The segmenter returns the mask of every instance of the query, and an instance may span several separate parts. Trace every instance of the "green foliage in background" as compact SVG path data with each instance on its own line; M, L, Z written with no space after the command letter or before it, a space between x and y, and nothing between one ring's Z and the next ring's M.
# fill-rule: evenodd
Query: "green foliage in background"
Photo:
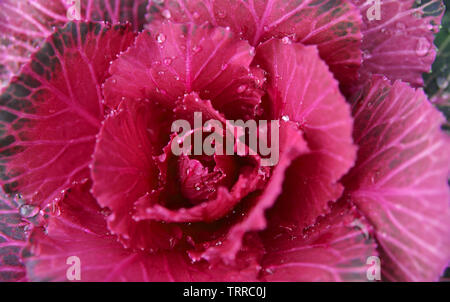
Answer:
M447 123L443 128L450 132L450 0L444 0L446 11L442 20L440 32L437 34L434 42L438 49L437 56L430 73L424 74L425 90L429 97L447 117Z

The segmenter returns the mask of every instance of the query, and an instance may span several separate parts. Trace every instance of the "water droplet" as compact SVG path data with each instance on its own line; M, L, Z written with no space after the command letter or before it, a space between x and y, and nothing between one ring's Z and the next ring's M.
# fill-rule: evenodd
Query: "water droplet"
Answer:
M216 13L216 17L220 19L224 19L226 16L226 12L224 11L217 11Z
M200 16L198 12L194 12L192 16L193 16L194 19L198 19Z
M24 232L28 234L33 228L31 225L26 225L24 228Z
M399 30L405 30L406 28L405 24L400 22L399 21L396 25L396 28Z
M447 88L449 83L448 80L442 77L438 77L436 80L437 86L441 89L445 89Z
M21 194L16 194L14 197L14 201L19 205L23 205L25 204L25 200Z
M367 51L363 51L363 59L366 60L371 59L372 57L372 55Z
M103 209L102 209L100 213L104 216L107 217L112 214L112 211L110 209L106 208L105 208Z
M167 59L163 59L165 60L163 61L165 65L169 66L170 65L171 65L173 60L170 58L165 58Z
M22 217L29 218L36 216L39 212L40 211L39 207L32 205L23 204L19 209L19 212Z
M166 36L162 33L161 33L157 35L156 38L157 42L160 43L164 43L166 40Z
M426 38L422 37L418 40L416 47L416 54L419 56L425 56L429 53L431 46L431 44Z
M285 115L283 117L282 115L282 120L286 122L288 122L290 120L289 116Z
M292 42L290 38L286 36L287 37L282 38L282 43L285 44L291 44Z
M61 214L61 210L59 206L58 207L58 202L62 199L60 198L55 198L53 203L48 206L50 207L48 207L51 214L55 216L60 216Z
M171 14L169 10L165 9L161 12L161 13L164 18L169 19L171 18Z
M419 19L422 17L422 12L418 11L417 11L413 13L413 16Z
M239 93L239 94L244 92L247 88L247 87L246 85L242 85L237 88L237 93Z
M199 46L194 46L192 49L193 53L195 54L201 51L203 49Z
M155 88L157 89L155 89L157 93L163 94L166 95L167 93L168 92L163 89Z
M169 240L169 244L172 249L175 245L176 243L176 240L174 238L170 238Z

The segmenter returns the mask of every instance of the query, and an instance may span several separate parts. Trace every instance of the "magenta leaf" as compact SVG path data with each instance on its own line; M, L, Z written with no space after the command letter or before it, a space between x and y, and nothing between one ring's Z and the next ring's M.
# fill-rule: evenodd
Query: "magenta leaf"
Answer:
M128 26L116 26L112 28L96 23L71 22L48 38L41 49L32 56L31 61L22 68L21 74L13 79L11 83L0 96L1 124L6 131L2 132L0 143L0 154L2 161L1 182L7 194L20 192L27 203L42 206L58 198L65 189L74 181L89 177L89 165L94 148L95 138L104 116L102 100L101 85L107 76L109 63L134 40L134 35Z
M358 159L354 167L344 180L348 196L374 227L376 238L379 243L382 272L386 280L397 281L436 281L450 260L450 226L449 191L447 180L449 165L448 151L450 142L440 127L445 119L428 101L422 90L414 90L407 85L398 81L391 86L387 79L379 76L373 78L353 105L353 112L355 119L354 139L359 146Z
M259 190L264 184L261 164L259 156L242 156L242 158L247 157L248 163L238 162L239 156L216 155L195 157L184 155L176 156L171 152L170 148L175 139L181 139L173 135L171 140L164 149L164 154L158 157L160 172L163 177L159 177L160 187L158 194L150 193L139 199L136 205L136 212L135 219L140 220L152 220L170 222L210 222L220 219L230 212L242 199L252 192ZM210 101L201 100L195 92L185 96L182 101L178 102L174 111L177 118L185 118L194 125L193 120L194 112L201 112L205 121L212 118L223 123L222 127L226 127L226 120L212 106ZM171 209L166 206L171 204L165 200L160 203L155 198L165 199L161 192L172 199L175 194L180 194L182 200L178 204L179 208ZM192 130L184 136L192 139L194 132L205 130L201 128ZM223 132L222 140L226 143L225 132ZM173 183L178 187L174 188Z
M270 229L264 233L263 237L266 248L266 253L263 258L262 265L262 279L266 281L294 281L298 282L347 281L368 281L367 274L368 266L366 265L368 257L377 256L375 241L369 237L370 229L364 219L358 215L356 210L341 202L334 205L331 213L325 217L319 218L315 225L307 230L303 230L298 224L283 224Z
M89 193L89 183L75 185L65 196L59 205L58 214L50 216L45 234L43 229L34 229L29 249L30 256L25 260L29 277L33 281L67 281L66 274L69 267L66 262L68 257L75 256L80 259L80 281L139 281L143 282L180 281L257 281L259 254L253 249L249 249L240 253L240 261L233 266L213 265L203 261L192 264L185 252L174 249L169 251L151 253L124 249L114 236L110 234L105 222L105 217L94 199Z
M137 220L152 220L168 222L185 222L189 223L196 222L209 222L217 220L223 217L227 214L247 195L256 188L260 182L259 175L253 171L242 173L230 192L224 187L218 187L218 189L214 189L216 192L215 197L189 208L181 208L172 210L158 204L151 204L152 199L148 195L144 199L140 199L136 205L137 209L137 213L135 216ZM200 186L192 183L191 190L196 193L195 185ZM203 180L210 182L212 180Z
M105 93L107 104L115 109L122 99L142 99L147 98L154 102L162 103L169 107L173 107L176 100L183 98L184 94L196 91L202 99L209 99L218 110L223 110L229 102L248 104L253 107L259 103L262 93L258 88L259 77L253 74L249 66L253 58L252 48L246 41L242 41L229 30L222 28L213 28L207 24L200 25L186 24L162 23L151 31L144 31L138 37L135 45L122 55L112 65L110 71L113 76L105 82Z
M259 189L264 182L257 166L250 168L240 169L240 175L229 191L225 186L218 185L219 181L228 176L216 165L213 172L209 172L207 167L202 166L199 161L190 159L182 155L179 161L181 167L179 169L180 178L179 183L183 196L195 205L188 207L183 207L173 210L154 202L154 196L149 194L139 200L136 204L136 212L135 219L139 220L152 220L168 222L211 222L224 217L244 198L250 193ZM166 194L173 194L176 192L166 192ZM186 162L189 162L189 166L184 166ZM209 198L205 199L205 195Z
M242 212L242 216L223 233L222 238L218 240L219 244L207 247L203 252L190 254L193 259L205 259L209 261L215 262L219 259L226 263L233 263L239 250L244 246L245 235L266 229L267 224L265 216L265 212L273 206L277 198L281 193L286 170L295 158L309 151L303 138L301 131L298 130L296 125L291 122L286 122L282 121L280 125L280 159L262 193L254 197L247 201L246 209Z
M217 185L222 181L225 176L221 170L216 167L214 167L212 171L207 165L203 164L200 160L189 158L189 156L181 155L178 161L178 174L182 195L191 201L192 204L197 205L207 201L214 197Z
M317 45L321 56L327 63L346 91L357 78L357 72L361 62L360 44L363 37L360 32L361 18L357 8L350 1L340 0L308 0L302 1L286 0L257 0L253 1L233 0L166 0L163 4L153 3L151 8L153 18L162 19L166 18L176 22L193 22L200 24L207 21L216 26L226 26L256 47L261 43L273 37L282 38L309 45Z
M260 64L269 74L268 86L267 90L270 98L270 104L274 117L295 122L303 132L310 151L294 161L286 171L286 179L283 185L282 193L275 206L276 211L272 218L275 225L293 220L302 227L306 227L314 223L319 215L325 215L328 211L328 202L337 200L341 195L344 187L337 182L349 169L353 165L356 155L356 148L353 144L351 135L352 129L352 120L349 107L344 97L340 94L337 82L329 71L327 66L319 57L316 47L297 44L285 44L281 41L275 39L264 43L257 48L256 62Z
M68 0L2 0L0 3L0 42L2 47L0 47L0 76L1 86L6 85L12 76L18 73L20 67L29 61L30 55L35 52L35 49L41 47L45 39L53 33L55 27L62 27L74 17L68 18L74 11L74 5L70 5ZM107 21L115 24L120 23L131 22L134 31L142 29L145 22L146 7L148 4L148 0L94 0L81 0L80 5L80 20L85 21Z
M434 34L438 32L444 10L442 0L417 1L413 0L391 1L381 1L380 20L369 20L367 15L371 16L370 10L374 3L363 0L352 0L360 9L363 20L362 34L364 38L362 46L363 54L363 63L361 71L361 84L370 79L370 74L381 74L393 81L398 80L411 83L415 87L423 86L422 73L428 73L435 58L436 52L433 44Z
M170 130L167 117L163 114L148 101L127 100L121 103L117 111L106 118L99 133L92 164L93 194L101 206L109 208L113 213L108 218L108 227L113 233L118 235L126 247L133 247L141 249L156 249L161 248L170 249L182 236L179 226L152 221L135 221L132 216L135 202L158 188L158 179L159 171L157 163L157 158L163 147L157 136L150 135L150 133L158 133L161 137L165 133L163 129Z
M192 93L184 95L182 99L181 98L175 103L176 107L173 111L174 113L174 119L182 119L188 121L193 128L194 126L194 122L195 112L202 112L202 119L205 121L212 119L219 121L225 128L226 119L221 112L217 111L213 106L210 100L202 100L196 92L192 92Z

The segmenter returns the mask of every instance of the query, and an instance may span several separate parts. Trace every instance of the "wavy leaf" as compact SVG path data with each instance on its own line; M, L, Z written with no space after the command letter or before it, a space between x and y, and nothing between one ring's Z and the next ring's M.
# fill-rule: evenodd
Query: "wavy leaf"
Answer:
M440 129L444 117L428 102L422 90L416 91L405 84L398 81L391 86L386 78L375 77L366 86L363 92L353 105L353 113L355 117L355 126L354 139L359 144L358 159L355 166L343 180L347 191L346 195L354 202L374 227L376 237L379 244L383 275L387 280L398 281L436 281L450 260L450 224L449 191L447 180L450 164L448 155L449 143L448 138Z
M94 148L95 138L104 117L103 98L100 86L109 75L107 70L110 62L133 41L134 35L129 26L116 26L112 28L97 23L72 22L57 31L47 39L42 48L32 56L32 61L24 66L20 75L14 78L11 83L0 96L0 119L2 130L0 144L0 156L2 161L1 182L7 194L20 192L28 203L42 206L51 202L74 181L78 181L89 176L89 165Z

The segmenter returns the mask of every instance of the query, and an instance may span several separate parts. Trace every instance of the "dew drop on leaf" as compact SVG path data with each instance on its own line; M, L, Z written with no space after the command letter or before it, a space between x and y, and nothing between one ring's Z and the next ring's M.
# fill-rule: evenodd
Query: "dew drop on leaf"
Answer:
M447 88L449 83L448 80L442 77L438 77L436 80L437 86L441 89L445 89Z
M282 43L285 44L291 44L292 42L290 38L286 36L287 37L282 38Z
M160 43L164 43L166 40L166 36L162 33L161 33L157 35L156 38L157 42Z
M169 10L166 9L161 12L161 13L164 18L169 19L171 18L171 14Z
M247 88L247 87L246 85L242 85L237 88L237 93L239 93L239 94L244 92Z
M164 64L168 66L172 64L172 59L171 58L167 58L163 60Z
M422 37L418 40L416 48L416 54L419 56L425 56L429 53L431 46L431 44L426 38Z
M40 211L39 207L34 205L24 204L19 208L19 212L22 217L29 218L36 216L39 212Z

